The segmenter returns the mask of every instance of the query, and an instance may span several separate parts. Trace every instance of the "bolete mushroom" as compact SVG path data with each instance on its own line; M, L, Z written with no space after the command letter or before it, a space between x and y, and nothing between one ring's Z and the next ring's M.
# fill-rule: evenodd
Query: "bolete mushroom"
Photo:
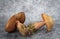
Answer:
M52 27L53 29L54 22L53 18L50 16L44 13L41 15L43 20L44 21L36 22L29 25L32 26L34 26L34 30L35 28L37 30L45 25L46 25L46 27L48 31L51 31ZM32 28L33 28L33 27L32 27Z
M39 28L43 27L45 24L48 31L51 31L53 27L54 24L54 21L52 17L44 13L41 15L43 20L43 21L37 22L30 24L30 26L34 26L34 29L38 30ZM32 28L33 28L33 27Z

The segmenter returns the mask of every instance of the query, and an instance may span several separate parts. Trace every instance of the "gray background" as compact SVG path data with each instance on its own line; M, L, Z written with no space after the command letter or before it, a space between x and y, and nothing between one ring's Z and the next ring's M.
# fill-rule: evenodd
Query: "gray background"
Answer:
M0 39L60 39L60 0L0 0ZM20 35L21 34L17 31L12 33L9 33L5 32L4 27L5 29L5 25L8 19L13 15L19 12L21 12L21 11L25 12L26 18L25 23L23 24L27 25L31 22L43 21L42 20L41 14L44 13L49 14L47 15L52 16L55 21L54 27L53 28L51 32L47 32L46 29L47 28L42 27L44 28L42 28L34 34L31 36L24 37Z

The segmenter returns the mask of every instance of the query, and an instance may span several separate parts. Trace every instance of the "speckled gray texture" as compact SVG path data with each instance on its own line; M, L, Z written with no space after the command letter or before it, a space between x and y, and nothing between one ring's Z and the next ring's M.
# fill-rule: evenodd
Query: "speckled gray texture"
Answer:
M0 0L0 39L60 39L60 0ZM17 31L12 33L8 33L4 31L4 28L7 21L11 16L19 12L21 12L21 11L25 12L26 18L25 25L27 25L31 22L43 21L42 20L41 14L44 13L48 14L48 15L52 16L55 21L54 27L53 28L51 32L47 32L46 29L47 28L42 27L44 28L42 28L34 34L33 35L29 37L25 37L21 36L19 32Z

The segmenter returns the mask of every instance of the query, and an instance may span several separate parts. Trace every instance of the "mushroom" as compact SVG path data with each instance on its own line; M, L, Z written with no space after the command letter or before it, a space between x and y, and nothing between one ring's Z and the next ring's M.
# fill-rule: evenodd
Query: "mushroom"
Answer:
M43 21L33 23L31 26L35 26L33 27L37 30L45 25L46 25L47 30L50 31L51 31L52 27L53 29L54 21L52 17L47 15L47 14L44 13L40 16L42 16Z

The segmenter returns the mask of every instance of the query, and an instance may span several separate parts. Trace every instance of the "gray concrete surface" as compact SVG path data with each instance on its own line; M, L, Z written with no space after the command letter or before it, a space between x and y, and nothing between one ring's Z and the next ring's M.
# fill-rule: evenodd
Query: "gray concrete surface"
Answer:
M0 39L60 39L60 0L0 0ZM4 27L5 29L5 25L7 21L10 17L18 12L22 12L21 11L25 12L26 18L25 25L27 25L31 22L35 22L40 21L42 20L41 15L43 13L45 13L51 16L52 16L55 21L54 27L53 28L51 32L47 32L46 29L45 27L44 29L44 27L31 36L29 38L28 36L26 37L21 36L19 32L18 31L11 33L9 33L5 32Z

